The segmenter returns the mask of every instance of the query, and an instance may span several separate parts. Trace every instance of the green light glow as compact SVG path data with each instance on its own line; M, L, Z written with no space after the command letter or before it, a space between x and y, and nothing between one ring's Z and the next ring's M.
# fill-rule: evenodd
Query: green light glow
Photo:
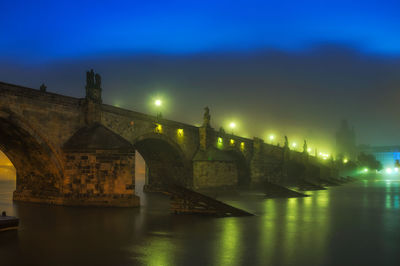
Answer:
M135 252L139 251L141 255L139 259L141 260L141 264L144 265L154 266L165 265L165 266L176 265L174 254L174 244L170 240L168 235L161 232L155 232L155 237L150 238L140 246L138 248Z
M346 158L345 159L344 157L343 162L345 165L348 161L348 159Z
M218 139L218 143L221 144L223 143L223 140L220 136Z
M366 173L370 170L368 168L364 168L363 171L365 173Z
M241 257L240 251L238 248L241 240L240 233L238 226L238 220L236 219L228 218L223 220L222 224L219 247L216 251L217 251L217 258L216 256L217 261L216 265L222 265L220 266L230 265L228 266L240 265L240 260L237 259Z
M162 101L160 99L156 99L154 103L155 103L156 106L161 106L162 105Z

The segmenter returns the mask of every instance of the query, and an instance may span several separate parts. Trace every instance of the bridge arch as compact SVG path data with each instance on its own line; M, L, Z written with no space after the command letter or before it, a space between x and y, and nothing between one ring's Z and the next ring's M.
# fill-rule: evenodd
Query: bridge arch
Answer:
M0 148L13 164L16 170L16 190L14 193L14 200L41 202L60 195L62 184L62 178L63 168L54 150L47 142L24 118L8 109L0 109Z
M176 184L188 187L192 187L192 167L190 159L187 158L179 145L167 136L157 133L147 133L136 138L133 143L134 148L139 152L145 161L147 167L146 180L146 187L151 188L157 188L170 183Z
M243 153L237 149L233 148L229 148L224 150L224 152L225 152L235 160L235 162L237 170L237 181L238 186L242 187L246 187L250 185L251 180L250 173L250 167Z

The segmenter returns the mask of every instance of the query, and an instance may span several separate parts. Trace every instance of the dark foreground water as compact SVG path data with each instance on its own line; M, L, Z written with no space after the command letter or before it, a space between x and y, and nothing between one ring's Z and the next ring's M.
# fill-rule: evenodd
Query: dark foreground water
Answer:
M235 218L213 218L171 215L168 211L168 200L162 196L153 194L142 202L147 205L139 209L85 208L48 206L29 204L11 204L11 191L15 188L12 182L0 182L0 209L5 209L10 214L20 217L21 221L19 232L0 233L0 265L215 265L400 265L400 182L385 182L361 181L356 183L330 188L326 191L310 192L311 197L286 199L266 199L260 194L246 194L239 198L229 198L227 202L257 214L253 217Z

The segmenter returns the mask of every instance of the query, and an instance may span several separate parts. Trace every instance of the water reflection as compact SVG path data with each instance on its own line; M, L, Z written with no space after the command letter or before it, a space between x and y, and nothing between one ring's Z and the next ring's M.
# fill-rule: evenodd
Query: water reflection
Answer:
M234 266L237 265L241 265L239 258L240 258L239 252L243 251L239 249L241 239L240 238L240 231L238 227L239 220L235 218L228 218L224 219L221 219L220 223L222 228L221 227L221 232L220 243L216 247L215 251L216 251L215 257L217 258L217 265L226 266L230 265Z
M386 186L386 196L385 205L386 209L399 209L399 203L400 205L399 198L399 193L400 189L399 186L399 182L395 182L388 180L386 182L385 180Z
M340 187L335 187L322 191L307 192L311 197L286 199L266 199L261 196L256 196L225 199L232 204L256 213L255 217L233 218L217 218L185 216L177 216L169 214L167 197L159 195L147 195L146 205L139 209L80 208L61 207L29 204L13 204L6 198L0 198L0 206L5 206L15 212L21 219L21 227L17 234L0 234L0 256L6 264L61 265L315 265L398 265L399 261L398 251L400 246L399 182L361 182ZM14 188L3 184L0 188L0 193L11 193Z
M171 240L171 236L165 233L159 233L159 235L156 234L148 239L148 240L143 242L141 246L138 247L138 257L139 261L145 265L154 266L164 265L167 266L171 265L175 265L174 252L176 248Z

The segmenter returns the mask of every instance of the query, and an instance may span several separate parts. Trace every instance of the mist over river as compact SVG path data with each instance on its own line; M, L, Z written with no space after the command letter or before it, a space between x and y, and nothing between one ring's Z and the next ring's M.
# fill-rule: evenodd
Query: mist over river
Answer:
M9 215L14 215L20 218L20 230L0 233L0 265L183 265L366 265L400 265L400 183L393 181L361 181L321 191L307 192L311 197L283 199L268 199L259 193L244 193L240 196L232 196L220 199L257 215L251 217L229 218L217 218L169 214L169 199L163 195L138 193L141 197L143 206L139 208L89 208L52 206L12 202L12 192L15 188L15 180L0 181L0 210L6 210Z

